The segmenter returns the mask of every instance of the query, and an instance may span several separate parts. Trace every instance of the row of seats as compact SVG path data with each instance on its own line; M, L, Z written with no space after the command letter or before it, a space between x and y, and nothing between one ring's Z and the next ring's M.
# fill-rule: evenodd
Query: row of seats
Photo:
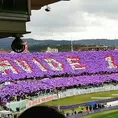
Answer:
M14 97L25 99L26 97L24 96L36 96L40 94L46 93L56 92L57 89L62 91L62 90L66 89L70 89L72 87L78 87L83 89L84 88L86 89L94 86L98 87L105 84L117 84L118 82L118 74L112 74L114 75L100 76L87 76L64 78L63 77L61 78L50 79L34 81L30 80L31 81L20 81L16 83L11 83L8 85L4 85L4 86L0 88L0 96L1 100L5 102L9 101L14 100Z

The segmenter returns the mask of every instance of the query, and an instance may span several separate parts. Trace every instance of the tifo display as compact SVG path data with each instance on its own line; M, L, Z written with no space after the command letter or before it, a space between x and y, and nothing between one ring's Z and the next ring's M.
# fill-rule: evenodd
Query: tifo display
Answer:
M94 52L96 51L92 52L80 52L60 53L53 53L55 54L49 53L33 53L11 54L1 54L0 57L0 82L3 82L7 80L16 80L25 78L44 77L49 77L55 75L69 74L73 75L74 74L78 75L84 73L90 73L107 72L118 72L118 51L102 51Z
M59 90L59 91L76 87L87 89L87 87L91 87L104 86L104 84L112 84L116 85L118 82L118 50L113 50L115 51L99 51L75 52L53 53L26 53L18 54L14 53L8 54L1 54L0 57L0 102L5 103L16 100L26 99L26 96L29 97L37 96L41 94L51 93L55 93L55 91Z

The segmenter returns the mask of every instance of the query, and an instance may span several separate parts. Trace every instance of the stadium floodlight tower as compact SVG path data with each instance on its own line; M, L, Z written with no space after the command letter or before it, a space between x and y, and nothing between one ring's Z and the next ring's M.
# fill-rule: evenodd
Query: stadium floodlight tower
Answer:
M10 37L14 37L15 38L11 46L12 50L18 53L23 52L25 48L25 44L24 43L21 39L21 38L24 34L31 33L27 31L26 30L26 22L30 22L31 10L38 10L42 7L46 5L51 4L55 2L62 1L60 0L0 0L0 38ZM50 11L50 8L48 7L47 6L45 10L48 12ZM68 0L62 0L65 1L70 1Z

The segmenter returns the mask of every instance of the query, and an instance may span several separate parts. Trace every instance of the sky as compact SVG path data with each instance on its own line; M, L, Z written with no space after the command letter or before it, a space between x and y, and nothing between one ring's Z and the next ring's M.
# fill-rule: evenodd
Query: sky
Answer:
M118 38L118 0L72 0L68 2L67 1L63 1L59 2L49 5L50 8L51 6L51 10L50 12L46 12L45 10L46 6L41 9L36 11L32 11L31 22L27 23L27 31L31 31L32 33L24 36L27 38L33 38L37 40L51 39L58 40L71 40L90 39L102 39L100 38L114 39Z

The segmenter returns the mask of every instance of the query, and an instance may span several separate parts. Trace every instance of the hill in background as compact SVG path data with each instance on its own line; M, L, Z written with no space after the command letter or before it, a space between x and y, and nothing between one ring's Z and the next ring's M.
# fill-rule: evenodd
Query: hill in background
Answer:
M71 41L67 40L36 40L29 38L31 39L22 39L25 41L23 42L28 41L29 50L32 52L35 51L39 51L44 50L48 47L58 48L64 50L61 48L65 48L66 45L67 51L71 46ZM118 46L118 41L117 39L113 40L105 39L86 39L82 40L73 40L72 43L73 41L73 45L80 46L92 46L96 45L101 46L105 45L106 46L112 46L110 47ZM0 39L0 49L9 50L11 50L11 44L13 40L13 38L6 38L4 39Z

